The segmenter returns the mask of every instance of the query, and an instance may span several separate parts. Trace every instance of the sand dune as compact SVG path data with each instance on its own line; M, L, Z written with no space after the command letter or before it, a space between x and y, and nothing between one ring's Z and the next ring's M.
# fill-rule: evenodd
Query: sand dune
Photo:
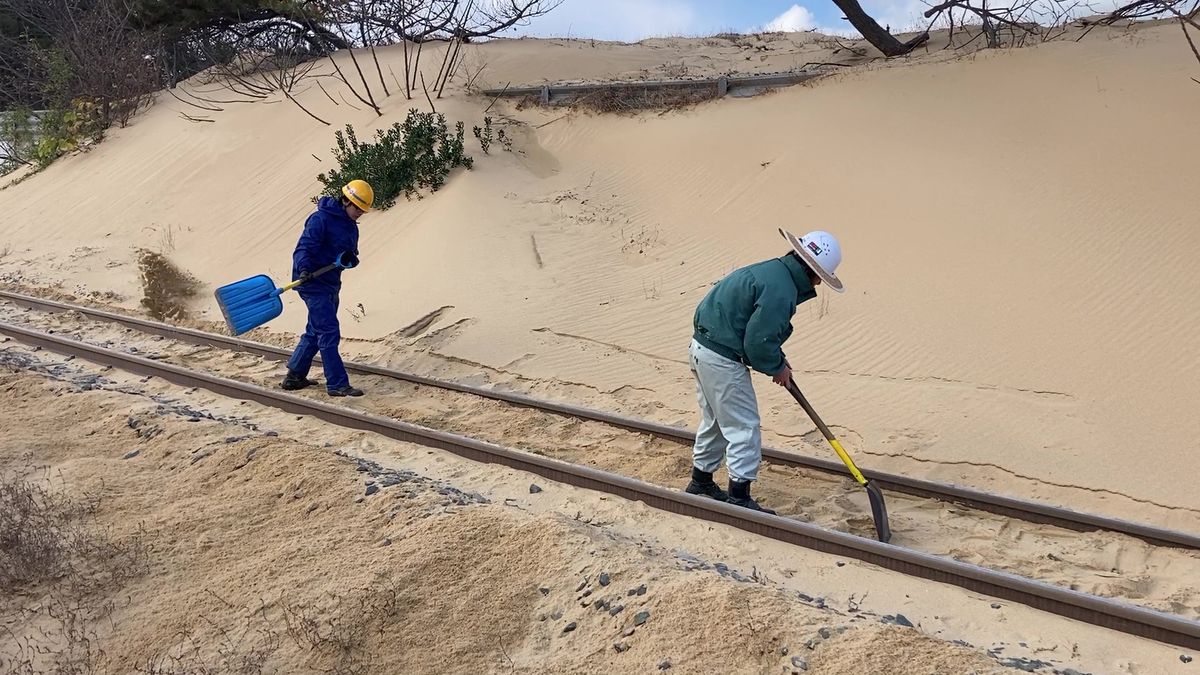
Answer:
M695 424L690 376L684 362L693 308L713 281L736 267L786 251L774 229L830 229L844 244L847 293L803 305L787 352L800 373L800 384L862 465L1196 531L1200 381L1200 279L1193 179L1200 143L1193 129L1200 89L1189 81L1197 66L1175 25L1096 31L1081 41L966 55L940 50L889 64L862 59L817 82L747 99L728 98L679 111L607 116L497 102L489 113L514 135L514 151L483 155L469 138L476 168L453 175L443 191L364 218L362 267L346 275L342 318L349 351L382 362L420 365L432 373L489 381L681 424ZM179 113L200 113L163 94L157 106L86 153L62 159L38 175L0 191L0 272L7 281L119 296L127 308L138 304L137 248L160 250L211 288L255 272L287 276L291 251L330 158L334 129L353 123L362 136L429 104L392 93L380 118L326 80L335 102L313 87L298 98L334 126L323 126L284 99L226 106L207 122L188 122ZM470 63L487 65L479 82L491 85L776 71L846 56L807 34L729 39L662 39L632 45L556 40L499 41L471 47ZM766 435L774 443L823 454L811 425L780 390L759 379ZM450 120L479 125L490 101L451 85L436 105ZM272 330L297 331L305 320L293 297ZM207 291L191 308L200 321L219 318ZM382 51L384 66L402 70L400 50ZM437 49L422 59L434 73Z

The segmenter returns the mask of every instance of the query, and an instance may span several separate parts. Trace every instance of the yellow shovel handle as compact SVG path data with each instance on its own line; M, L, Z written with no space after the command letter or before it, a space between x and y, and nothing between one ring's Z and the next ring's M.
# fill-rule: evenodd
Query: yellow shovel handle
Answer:
M857 482L861 485L866 485L867 481L848 454L843 448L840 443L835 437L827 440L850 471Z
M865 486L867 485L867 480L858 469L848 454L806 399L793 380L789 380L787 389L810 417L835 451L859 484Z

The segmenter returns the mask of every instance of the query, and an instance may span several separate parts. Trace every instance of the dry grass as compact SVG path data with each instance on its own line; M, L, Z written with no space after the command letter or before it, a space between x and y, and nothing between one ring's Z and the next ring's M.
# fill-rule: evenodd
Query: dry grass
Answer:
M298 654L307 672L323 672L338 675L361 675L378 671L376 649L379 637L400 623L404 610L403 589L388 574L381 574L370 588L357 589L348 593L329 593L318 603L293 603L285 597L271 603L260 599L256 607L238 607L208 591L211 595L242 617L237 626L231 629L203 615L177 635L175 646L137 666L136 671L148 675L177 675L196 673L237 673L243 675L257 675L264 672L277 672L284 662L295 662Z
M122 671L105 650L101 633L112 626L124 586L149 571L149 548L142 534L117 540L95 522L102 501L95 495L70 497L50 492L37 483L5 475L0 478L0 616L10 616L26 628L19 634L0 623L0 673L27 675L42 673L96 674ZM370 587L326 595L319 603L295 603L284 597L272 602L261 600L251 606L237 606L209 591L228 610L219 621L201 614L176 634L172 646L132 666L136 672L151 675L230 673L249 675L271 672L299 659L309 671L353 675L376 672L378 637L402 622L408 601L400 584L384 573Z
M113 540L106 531L95 524L95 514L100 505L100 497L87 494L74 498L50 493L38 484L10 476L0 479L0 588L18 590L34 588L42 584L70 583L74 591L81 592L121 585L129 578L145 569L147 553L146 545L138 537L122 542Z
M98 496L86 494L76 498L49 492L37 483L7 475L0 478L0 609L6 615L20 618L25 626L38 626L37 634L17 635L6 627L8 647L0 652L0 673L107 673L109 658L100 646L94 627L112 614L115 608L111 597L130 580L148 571L150 550L141 534L118 540L96 522L95 515L102 502Z

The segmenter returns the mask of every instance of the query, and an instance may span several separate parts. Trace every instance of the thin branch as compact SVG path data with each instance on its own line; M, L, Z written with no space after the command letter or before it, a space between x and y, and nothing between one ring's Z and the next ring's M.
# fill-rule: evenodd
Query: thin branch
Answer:
M399 89L400 85L400 84L397 77L392 69L390 65L389 66L389 73L392 77L394 82Z
M492 100L483 112L486 115L497 101L507 90L511 84L510 80Z
M1178 11L1172 4L1159 0L1159 4L1178 18L1181 23L1185 22L1200 31L1200 24L1197 24L1190 16L1186 16ZM1191 13L1194 14L1195 10Z
M16 164L20 166L30 165L34 162L27 160L15 155L0 155L0 163Z
M176 94L173 89L167 89L168 93L177 100L183 103L203 110L215 112L219 111L223 111L223 108L215 107L210 107L202 105L185 100Z
M374 105L373 103L363 98L349 81L338 65L333 54L329 54L329 59L333 64L342 82L347 85L354 96L364 104L370 106L378 113L380 112Z
M376 113L380 116L382 116L379 106L375 102L372 91L358 62L353 50L348 50L349 54L369 99L370 99L369 104Z
M419 71L419 66L420 58L423 47L424 41L418 42L418 44L414 59L412 77L412 88L415 89L417 81L417 74Z
M344 95L339 91L339 96L346 105L355 110L359 111L362 109L347 101Z
M325 125L330 127L330 123L319 117L305 107L287 90L282 90L285 96L290 100L298 107L312 118Z
M438 90L438 98L442 97L439 87L444 80L444 71L446 71L447 61L455 44L457 44L457 38L454 38L447 46L443 56L443 60L440 66L437 74L435 78L435 90Z
M432 99L429 94L428 88L426 86L425 80L422 72L420 75L421 84L427 99L431 107L431 111L436 113L436 107L435 107Z
M200 123L207 122L212 123L216 121L208 118L198 118L194 117L180 111L179 115L185 119L185 120L196 123Z
M1200 51L1197 50L1197 46L1193 41L1187 28L1187 24L1183 22L1185 21L1181 15L1179 20L1179 24L1192 51L1199 63L1200 61Z
M317 85L321 90L327 97L332 102L336 105L340 105L324 88L320 81L316 80Z
M406 9L406 4L403 0L399 0L400 18L400 40L402 44L403 51L404 65L406 77L404 85L405 96L407 100L411 100L411 93L409 84L409 41L405 33L406 19L408 15Z
M544 123L535 126L534 129L539 129L549 125L564 118L568 117L570 113L567 113Z
M260 100L265 97L256 96L248 100L243 99L239 100L232 100L218 99L207 96L200 96L193 92L187 90L183 87L178 88L192 98L205 103L217 105L224 104L230 104L249 103L255 100Z
M370 51L374 61L379 79L383 88L385 93L385 97L390 97L390 93L384 80L381 68L375 47L371 45Z
M510 672L515 673L515 665L512 659L505 648L502 636L498 636L498 639L501 650L510 668Z

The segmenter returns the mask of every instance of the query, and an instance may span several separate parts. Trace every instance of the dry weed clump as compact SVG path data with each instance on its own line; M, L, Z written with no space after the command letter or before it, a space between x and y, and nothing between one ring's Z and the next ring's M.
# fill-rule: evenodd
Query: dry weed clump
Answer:
M257 675L278 670L271 667L283 641L277 626L268 617L266 604L261 601L259 607L245 616L236 628L228 628L206 617L199 617L206 628L198 630L194 627L180 631L175 637L177 644L168 650L134 666L135 672L147 675L180 675L196 673L235 673L243 675Z
M143 293L141 304L155 320L187 318L186 304L189 300L197 295L201 286L200 281L186 272L181 270L162 254L145 249L138 249L138 263Z
M39 485L19 478L7 476L0 478L0 587L14 591L33 588L41 584L69 584L73 591L82 592L122 585L129 578L145 569L148 554L146 544L137 536L124 541L117 541L95 523L95 514L100 505L100 497L88 494L75 498L52 494Z
M361 675L379 671L377 648L383 637L402 624L407 603L402 586L387 573L380 573L371 587L328 593L317 602L294 602L285 596L271 602L260 599L256 607L238 607L208 590L209 595L240 616L233 628L208 616L200 616L191 626L177 634L173 647L135 666L136 672L148 675L179 675L195 673L235 673L250 675L277 671L282 662L294 662L298 655L308 672L322 672L337 675Z
M118 540L96 522L95 515L101 504L99 496L87 494L77 498L51 493L39 484L5 474L0 477L0 614L14 618L29 629L18 633L8 626L0 637L0 673L88 673L107 672L109 659L99 644L95 627L115 611L112 598L129 580L146 572L149 567L149 548L141 533Z

